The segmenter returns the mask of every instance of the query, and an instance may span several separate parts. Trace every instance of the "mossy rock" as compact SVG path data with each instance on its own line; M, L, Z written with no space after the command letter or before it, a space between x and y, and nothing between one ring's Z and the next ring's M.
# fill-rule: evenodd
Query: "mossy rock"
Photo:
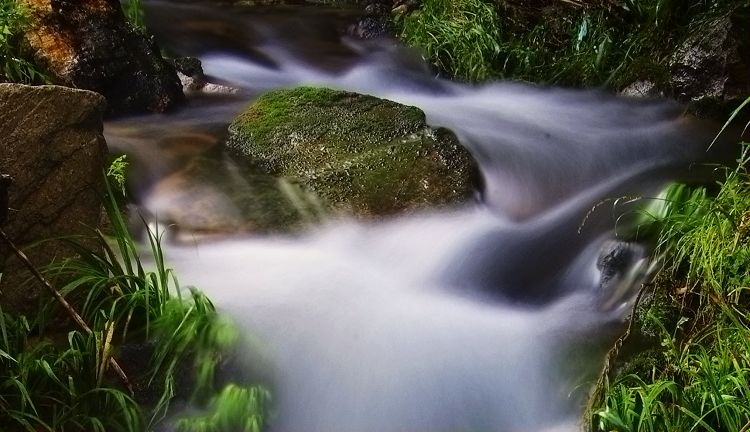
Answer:
M417 108L365 95L323 88L301 87L271 92L261 97L233 121L229 128L228 146L268 174L290 178L303 185L318 196L329 211L362 216L380 216L429 207L456 204L466 200L474 194L479 176L475 161L449 130L427 127L424 113Z

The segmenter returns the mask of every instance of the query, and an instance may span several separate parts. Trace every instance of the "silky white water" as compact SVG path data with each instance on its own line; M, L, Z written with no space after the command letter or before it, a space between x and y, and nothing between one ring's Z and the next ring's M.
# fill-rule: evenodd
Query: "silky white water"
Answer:
M431 125L451 128L479 162L484 185L476 200L457 208L433 210L375 222L336 218L297 236L268 236L228 233L225 238L168 245L168 257L183 285L196 285L244 330L239 367L271 387L274 403L270 429L275 432L577 431L586 398L602 367L605 354L622 330L639 287L651 270L646 246L626 244L623 264L604 278L596 260L618 247L618 234L643 201L632 198L654 196L668 180L701 177L698 162L720 158L705 151L715 131L709 126L682 116L680 108L662 101L625 99L593 91L565 90L504 83L469 86L435 79L414 52L388 41L361 43L338 36L325 12L303 8L241 13L195 3L148 2L147 14L162 43L183 54L199 55L208 76L242 90L238 95L194 98L190 106L169 116L129 119L110 123L105 131L110 145L129 153L138 167L140 203L158 219L177 213L200 193L214 199L206 218L231 215L234 210L217 185L194 185L190 179L169 180L187 159L219 144L222 129L257 93L281 86L324 85L375 95L423 108ZM616 206L612 202L623 197L634 205ZM227 177L224 181L242 184L246 180Z

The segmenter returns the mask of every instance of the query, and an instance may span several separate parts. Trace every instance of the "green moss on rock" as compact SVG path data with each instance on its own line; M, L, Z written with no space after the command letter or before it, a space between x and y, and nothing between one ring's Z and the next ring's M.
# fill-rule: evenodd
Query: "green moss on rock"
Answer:
M326 207L334 211L364 215L384 215L417 208L461 202L473 194L478 176L475 162L450 131L427 127L424 113L417 108L370 96L323 88L301 87L271 92L261 97L230 124L229 146L269 174L292 178L320 197Z

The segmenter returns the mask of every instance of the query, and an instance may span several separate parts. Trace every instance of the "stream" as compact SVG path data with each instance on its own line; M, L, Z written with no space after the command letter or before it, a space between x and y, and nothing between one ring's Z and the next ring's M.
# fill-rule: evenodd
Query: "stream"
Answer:
M129 154L137 179L132 186L142 210L158 219L178 213L201 193L223 204L221 187L191 184L179 174L193 157L217 154L226 125L256 96L270 89L300 85L320 85L374 95L424 109L429 125L451 128L480 164L484 187L475 200L462 206L373 221L336 218L295 236L231 234L204 239L187 232L165 248L182 285L199 286L222 312L231 317L245 332L240 376L254 376L271 387L274 405L271 432L310 432L575 431L608 350L624 329L639 287L653 271L648 246L625 242L619 237L642 206L669 181L706 179L702 162L727 159L721 144L705 151L719 128L682 115L682 107L661 100L629 99L594 90L557 89L501 81L473 86L437 79L415 51L389 40L357 41L341 35L356 11L308 6L238 8L193 1L146 1L146 17L164 50L199 57L211 80L240 90L232 95L192 95L186 107L173 114L112 120L104 128L109 147ZM610 269L597 264L606 253L618 254L619 266ZM208 220L234 210L218 204L205 208ZM220 163L232 165L231 159L218 156Z

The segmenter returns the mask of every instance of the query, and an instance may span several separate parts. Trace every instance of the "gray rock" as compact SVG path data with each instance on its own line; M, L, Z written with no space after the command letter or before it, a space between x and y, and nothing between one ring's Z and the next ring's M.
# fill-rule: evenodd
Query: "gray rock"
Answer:
M641 81L636 81L624 88L621 92L622 95L628 97L654 97L663 96L662 92L659 90L654 82L647 80Z
M56 259L61 259L72 253L59 242L51 242L32 247L38 241L91 233L90 228L98 225L102 212L98 189L101 185L106 146L102 133L102 116L106 103L103 97L93 92L54 86L33 87L15 84L0 84L0 162L0 171L13 177L13 182L8 188L8 204L10 208L3 229L16 244L24 249L31 260L40 268ZM35 284L24 283L30 278L14 254L3 244L0 248L0 270L3 274L0 284L0 305L6 310L27 312L34 308L42 287Z
M318 223L321 209L317 208L314 197L310 197L299 188L284 179L257 172L250 167L238 166L230 160L214 154L194 157L186 166L158 182L151 190L149 208L158 215L160 223L169 225L172 240L178 241L223 236L228 233L247 232L262 234L277 232L291 233L310 223Z
M294 89L274 91L261 97L230 124L228 146L269 174L293 179L318 196L326 209L332 212L361 216L381 216L424 208L463 202L475 193L479 176L476 163L451 132L444 129L433 129L426 125L424 113L420 109L365 95L322 88L299 87Z
M675 53L670 64L671 80L670 84L677 99L681 101L701 105L719 104L729 101L745 98L750 92L750 59L746 48L742 47L742 38L748 37L737 28L729 16L723 16L707 24L703 30L689 37Z

